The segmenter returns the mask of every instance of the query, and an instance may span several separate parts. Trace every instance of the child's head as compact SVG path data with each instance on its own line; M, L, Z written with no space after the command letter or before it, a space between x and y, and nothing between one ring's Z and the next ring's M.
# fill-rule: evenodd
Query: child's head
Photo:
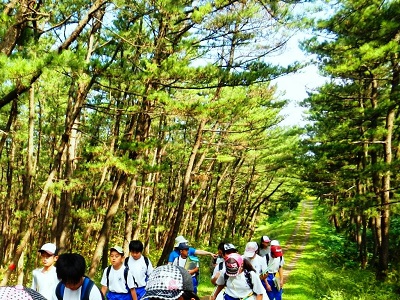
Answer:
M139 240L133 240L129 243L129 247L130 255L136 260L140 259L141 256L144 248L143 243Z
M227 256L225 260L226 271L226 275L229 276L237 276L242 270L243 263L243 259L241 255L237 253L232 253Z
M111 264L114 268L118 268L123 264L124 260L124 252L121 246L115 246L110 248L110 260Z
M224 246L226 243L227 242L223 241L218 244L218 249L217 247L218 251L218 256L222 257L223 256Z
M232 253L237 253L238 251L234 245L230 243L226 243L225 245L224 243L223 252L223 256L224 258L228 255Z
M178 248L180 243L188 243L188 242L184 237L180 235L181 236L177 236L175 239L174 248Z
M47 268L51 267L57 260L58 259L58 255L57 254L58 250L55 244L49 243L47 243L43 245L38 251L41 255L41 260L44 267Z
M271 241L268 236L262 236L260 242L260 248L264 249L268 247L269 245L270 247L270 243Z
M272 240L271 243L271 255L274 259L275 258L283 256L283 252L281 247L278 241L276 240Z
M56 263L56 271L58 279L65 284L66 287L72 290L77 290L83 283L84 276L86 268L86 263L84 257L79 254L75 253L65 253L60 255Z
M188 243L184 242L185 243L180 243L178 247L178 248L180 252L180 256L185 259L186 258L188 257L188 253L189 247Z
M257 255L258 246L256 242L248 242L245 249L244 256L250 258L250 259L255 257L256 253Z

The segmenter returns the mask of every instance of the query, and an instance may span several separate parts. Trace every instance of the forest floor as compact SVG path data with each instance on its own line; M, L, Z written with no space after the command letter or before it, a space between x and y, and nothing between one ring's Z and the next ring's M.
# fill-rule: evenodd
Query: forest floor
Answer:
M302 209L298 218L296 226L286 243L283 247L284 256L291 256L290 262L284 264L284 283L288 281L291 272L296 266L297 261L300 259L309 239L311 228L313 213L313 200L306 200L301 202L302 204Z

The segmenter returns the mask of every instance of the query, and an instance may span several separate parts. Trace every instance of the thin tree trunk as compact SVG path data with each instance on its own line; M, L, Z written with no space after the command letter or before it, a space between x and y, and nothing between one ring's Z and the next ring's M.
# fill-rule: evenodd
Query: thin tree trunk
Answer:
M183 216L184 210L184 206L187 200L188 196L188 191L190 182L191 174L196 156L201 145L202 137L203 130L207 121L206 119L202 119L200 122L197 130L195 142L194 142L189 160L187 164L186 170L183 181L182 186L180 199L178 207L175 213L176 217L168 233L167 243L164 248L160 258L158 264L165 262L169 253L170 253L173 248L174 242L174 238L178 235L180 226Z
M103 255L103 250L107 245L107 237L109 236L113 220L118 210L127 181L127 176L125 173L121 173L117 181L116 180L116 185L115 192L110 196L112 200L110 206L107 211L105 219L102 226L96 246L95 250L94 250L90 268L88 273L89 277L93 277L95 274L98 266Z

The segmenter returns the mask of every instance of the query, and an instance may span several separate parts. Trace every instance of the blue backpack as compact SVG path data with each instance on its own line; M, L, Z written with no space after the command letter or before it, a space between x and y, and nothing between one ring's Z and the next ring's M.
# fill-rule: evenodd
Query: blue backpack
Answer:
M83 282L81 290L81 295L80 299L83 300L89 300L89 296L92 289L94 285L94 283L92 280L85 276ZM65 284L61 282L59 282L55 290L56 294L58 300L63 300L64 292L65 288ZM104 299L102 294L101 294L103 299Z

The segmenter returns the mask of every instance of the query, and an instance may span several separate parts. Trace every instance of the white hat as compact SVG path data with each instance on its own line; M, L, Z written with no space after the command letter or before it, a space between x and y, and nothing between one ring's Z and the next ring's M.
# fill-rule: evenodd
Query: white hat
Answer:
M43 251L51 255L54 255L55 254L57 249L55 244L51 243L47 243L43 245L38 252L43 252Z
M271 241L269 237L267 236L262 236L262 242L270 242Z
M279 246L280 245L278 240L272 240L270 244L272 246Z
M256 242L248 242L245 249L244 256L249 257L249 258L253 257L257 250L258 250L258 246Z
M181 235L176 237L174 247L178 247L180 243L188 243L188 241Z
M114 246L110 248L110 252L112 250L114 250L123 256L124 254L123 248L119 246Z

